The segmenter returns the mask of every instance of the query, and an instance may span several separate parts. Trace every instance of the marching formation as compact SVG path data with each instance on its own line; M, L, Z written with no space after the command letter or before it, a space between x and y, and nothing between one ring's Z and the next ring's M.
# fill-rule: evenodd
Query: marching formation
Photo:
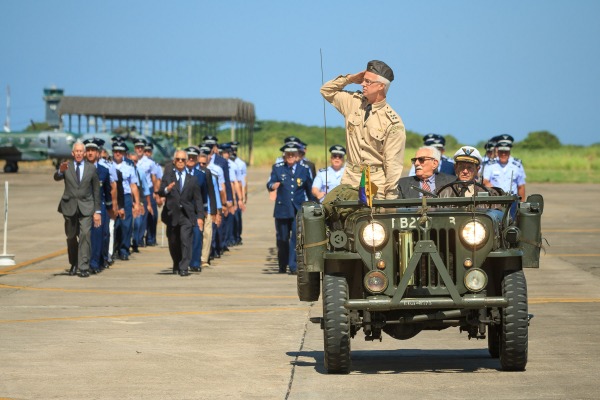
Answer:
M70 267L68 273L85 278L109 268L117 260L126 261L145 246L157 246L157 227L159 219L165 224L170 254L173 261L172 272L181 276L189 276L191 271L201 272L202 268L208 267L214 258L219 258L233 246L242 245L242 216L247 198L246 163L237 156L237 142L219 144L215 136L205 136L203 143L175 152L173 162L163 168L152 159L153 145L143 138L133 138L133 152L130 152L126 138L115 136L110 149L106 148L104 140L95 138L75 143L72 150L73 160L61 163L54 176L55 181L62 181L65 187L58 208L64 219ZM163 211L158 215L160 205Z

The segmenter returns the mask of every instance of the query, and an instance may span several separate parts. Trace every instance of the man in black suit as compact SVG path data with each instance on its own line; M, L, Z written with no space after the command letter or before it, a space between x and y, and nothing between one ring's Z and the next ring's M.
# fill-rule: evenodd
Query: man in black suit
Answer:
M432 146L425 146L418 149L415 156L411 161L415 167L415 175L407 177L401 178L398 183L399 198L421 198L423 194L411 186L414 186L431 193L435 194L437 189L447 184L456 180L455 176L442 173L437 171L441 158L441 154L439 150Z
M88 277L91 248L91 232L92 220L95 227L99 227L101 223L101 202L99 181L95 165L84 160L85 150L84 144L79 141L73 144L72 153L74 160L61 163L54 176L55 181L64 181L64 192L58 207L58 212L62 213L65 221L65 231L67 238L68 254L70 266L69 275L75 275L79 268L79 277Z
M166 224L170 255L173 261L173 274L177 273L181 276L189 276L189 269L192 253L193 225L197 224L200 230L203 231L204 217L204 210L200 186L197 179L186 169L187 154L183 149L175 152L173 163L174 167L166 167L158 193L159 196L167 198L161 216L162 221Z

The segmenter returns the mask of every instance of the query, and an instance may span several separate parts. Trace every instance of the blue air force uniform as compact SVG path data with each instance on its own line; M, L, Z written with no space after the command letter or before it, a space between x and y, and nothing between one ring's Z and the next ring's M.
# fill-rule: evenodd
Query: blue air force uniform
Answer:
M313 181L309 167L299 163L289 166L284 162L273 165L270 178L266 186L269 191L277 191L273 215L275 219L279 272L285 274L287 265L289 265L290 273L295 274L297 269L295 248L296 242L296 221L295 217L303 202L309 200L314 200L311 191ZM294 153L298 151L298 146L293 144L282 147L281 151ZM277 182L281 183L275 190L272 186Z
M101 205L101 225L98 227L92 226L91 233L91 252L89 265L92 272L97 272L104 268L105 264L108 260L103 257L103 251L104 245L109 239L109 224L107 211L107 207L112 207L112 201L110 181L110 173L107 167L95 162L96 172L99 178ZM99 150L104 143L102 139L97 138L84 140L84 145L86 149L91 148Z

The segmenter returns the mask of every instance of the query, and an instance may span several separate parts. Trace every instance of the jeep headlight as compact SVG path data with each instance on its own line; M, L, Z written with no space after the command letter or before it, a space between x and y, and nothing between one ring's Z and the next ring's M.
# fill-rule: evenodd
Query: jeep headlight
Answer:
M375 221L366 224L363 228L360 237L363 245L372 249L376 249L383 246L387 240L387 235L386 231L384 227L381 223Z
M474 247L476 248L485 243L487 236L487 231L484 225L480 222L476 220L472 220L464 225L461 231L461 238L464 244L470 247Z
M464 283L467 289L473 292L478 292L484 289L487 284L487 276L485 272L480 269L476 268L468 271L465 275L464 279Z
M388 285L388 278L383 272L379 271L371 271L366 274L364 281L364 285L367 290L372 293L375 294L381 293L385 291Z

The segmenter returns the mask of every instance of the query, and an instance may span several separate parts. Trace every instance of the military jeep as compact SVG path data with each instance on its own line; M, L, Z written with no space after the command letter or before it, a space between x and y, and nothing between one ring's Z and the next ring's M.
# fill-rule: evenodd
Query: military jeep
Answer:
M351 366L351 341L362 328L366 340L382 340L382 332L396 339L410 339L423 330L440 330L456 326L470 338L486 339L491 357L499 359L503 370L523 371L527 365L529 320L526 281L523 268L538 268L541 243L541 217L544 205L542 195L530 195L525 202L519 202L518 196L501 193L493 196L485 190L472 197L427 198L423 199L373 200L373 207L366 207L353 200L335 200L328 205L328 210L319 204L307 201L297 215L298 296L301 301L316 302L322 292L323 318L313 318L311 322L320 323L324 333L324 366L328 373L349 373ZM518 208L512 217L510 210L512 204Z

